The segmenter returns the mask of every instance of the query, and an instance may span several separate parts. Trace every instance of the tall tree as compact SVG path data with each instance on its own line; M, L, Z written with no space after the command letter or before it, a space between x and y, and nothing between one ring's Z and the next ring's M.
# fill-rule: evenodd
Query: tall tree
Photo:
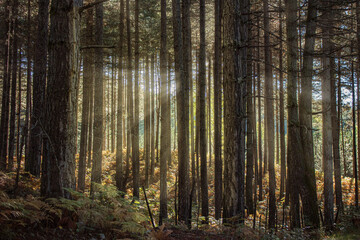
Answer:
M4 48L4 71L3 80L2 103L1 115L0 132L0 169L5 170L7 166L7 148L8 136L9 114L10 90L10 49L11 31L10 33L11 19L10 20L11 13L10 0L7 0L4 4L5 14L4 18L5 22L5 30L6 36Z
M30 155L28 161L26 161L25 170L36 176L40 176L41 153L42 145L42 132L43 124L45 124L42 119L44 110L46 81L47 75L47 58L48 42L49 0L40 0L39 3L37 25L38 27L36 45L34 59L33 96L33 110L31 120L30 143Z
M88 148L89 122L89 118L91 95L91 85L93 81L93 55L90 49L84 49L83 54L83 92L82 115L81 127L80 144L79 164L78 173L78 189L84 192L85 188L86 162L87 152ZM84 44L88 45L92 45L93 27L93 11L87 11L85 17L86 23Z
M94 91L95 89L94 99L97 99L94 102L94 109L93 132L93 162L91 179L92 183L92 192L96 190L94 187L93 183L101 183L102 169L102 157L103 141L104 133L103 129L104 107L104 101L103 70L103 48L95 48L95 74ZM104 15L103 2L95 6L95 43L101 46L103 43L103 13Z
M123 58L124 52L123 54L124 42L124 25L125 17L124 15L125 11L125 7L124 0L120 0L120 12L119 35L119 48L118 52L119 56L119 61L118 66L119 70L118 81L118 92L117 117L117 123L116 146L116 185L119 190L125 191L125 188L123 184L123 135L122 137L123 131L123 127L126 127L122 125L123 117Z
M45 110L45 116L47 120L45 124L44 150L44 159L42 179L42 195L50 197L70 197L70 195L64 188L75 188L75 153L76 131L74 131L76 124L76 89L78 80L79 52L79 13L78 8L82 5L71 0L53 0L51 6L51 20L49 40L49 67L46 98L53 101L46 101Z
M159 223L162 224L163 220L168 218L167 207L167 162L170 156L170 152L171 144L169 136L168 128L169 120L164 116L167 116L167 111L169 111L167 103L167 39L167 30L166 24L167 20L166 11L166 0L161 0L161 37L160 60L160 74L161 82L160 93L161 127L160 154L160 208Z
M133 113L134 115L133 106L133 84L132 80L133 76L132 55L131 32L130 13L130 4L129 0L127 0L126 3L126 21L127 35L126 33L127 39L127 93L127 114L128 118L127 127L127 161L129 161L131 149L133 144L133 138L132 140L133 130ZM134 162L134 156L131 156L131 157ZM129 166L128 163L127 166Z
M301 189L301 196L303 204L303 208L305 219L305 224L310 224L315 227L318 228L320 224L319 219L319 211L317 201L314 155L313 151L312 120L312 90L313 68L313 59L315 42L317 11L317 0L310 0L308 3L308 8L306 24L305 44L303 56L303 64L301 72L301 92L299 100L299 113L300 123L302 127L300 131L302 144L304 151L304 157L302 160L302 166L300 169L304 178L302 181L303 185Z
M323 164L324 178L324 224L327 229L331 229L333 227L334 219L333 208L334 210L333 181L333 159L332 150L333 144L332 133L331 110L331 82L332 78L331 73L332 73L331 68L330 59L332 51L331 42L331 11L329 2L322 1L322 5L324 10L322 17L323 23L323 55L322 62L323 66L322 85L322 118L323 122L322 129Z
M184 69L188 69L183 58L184 51L189 51L189 49L184 49L183 46L182 24L181 19L181 6L179 0L172 0L173 20L174 45L175 57L176 90L177 108L178 136L178 156L179 162L178 166L179 186L179 195L178 203L179 201L178 217L180 222L188 223L189 215L189 173L188 175L189 167L189 141L188 137L189 121L189 101L188 84L189 82L187 78L189 73L189 69L185 76ZM185 2L182 4L190 4L189 2ZM190 37L188 31L186 37Z
M286 10L286 26L287 57L288 79L287 91L288 113L288 152L287 156L289 184L287 186L287 192L289 192L290 199L290 211L291 227L296 228L300 227L299 198L299 179L301 179L298 174L299 164L303 156L303 150L300 135L300 128L297 99L297 84L298 80L297 75L297 40L298 36L297 25L297 12L298 0L285 0Z
M12 6L12 33L13 37L12 42L12 63L11 68L12 66L11 87L11 100L10 107L11 105L10 118L10 130L8 150L8 169L13 171L14 163L14 157L15 135L16 112L16 93L17 83L18 49L18 12L19 2L18 0L14 0Z
M140 102L139 93L139 65L140 55L139 46L140 42L139 37L139 0L135 0L135 34L134 57L135 57L134 70L134 116L132 146L132 158L133 164L132 168L133 172L133 196L139 199L139 191L140 177L139 173L140 169L139 146L139 100Z
M215 0L215 45L214 68L214 138L215 170L215 218L218 219L221 217L222 189L222 170L221 147L221 85L221 36L222 4L222 0Z
M199 64L199 85L198 83L199 88L198 90L200 103L196 105L199 110L199 140L201 168L201 209L202 216L206 218L206 223L208 220L209 209L208 204L208 189L207 166L207 153L206 126L206 93L205 95L206 87L206 53L205 30L205 0L200 0L200 41Z
M273 90L273 82L272 59L272 53L270 47L270 31L269 6L268 0L264 0L263 4L264 10L264 39L265 47L264 51L265 57L265 97L266 111L265 115L266 119L266 134L267 149L265 150L267 153L266 158L268 163L269 177L269 217L268 224L270 228L275 228L276 208L276 200L275 193L276 183L274 161L275 156L274 149L275 151L274 136L274 105L273 101L274 97ZM267 167L265 164L265 168Z
M279 17L280 21L279 26L279 35L280 39L279 56L279 107L280 114L279 112L280 124L280 146L281 158L280 162L281 166L281 171L280 192L280 199L282 199L284 194L285 189L286 175L286 160L285 137L285 123L284 116L285 118L284 97L284 79L283 74L284 76L283 69L283 26L282 1L280 0L279 7Z
M144 141L145 155L145 186L148 187L149 183L149 177L150 149L150 113L150 87L149 66L149 58L150 57L146 56L145 71L145 88L144 109L144 117L145 131L144 129L145 137Z
M249 4L247 0L224 0L224 20L223 24L224 30L224 102L225 107L224 122L224 135L225 139L224 162L224 191L227 193L224 197L224 211L223 216L226 220L236 215L240 216L242 222L245 215L244 191L245 151L246 94L247 64L247 47L238 47L246 45L247 41L248 18ZM237 14L241 12L245 14Z

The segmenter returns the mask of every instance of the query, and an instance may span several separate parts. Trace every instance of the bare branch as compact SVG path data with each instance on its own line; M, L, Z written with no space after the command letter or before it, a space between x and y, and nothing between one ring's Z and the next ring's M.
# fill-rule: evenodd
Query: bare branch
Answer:
M110 0L98 0L92 3L87 4L79 8L79 13L81 13L85 10L93 7L99 4L109 1Z

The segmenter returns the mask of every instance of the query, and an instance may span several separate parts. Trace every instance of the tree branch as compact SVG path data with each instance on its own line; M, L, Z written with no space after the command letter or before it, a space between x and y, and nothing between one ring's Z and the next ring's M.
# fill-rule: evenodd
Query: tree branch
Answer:
M80 50L89 49L103 48L107 48L111 49L112 48L116 48L116 46L99 45L98 45L88 45L90 46L86 46L80 47Z
M85 10L93 7L99 4L109 1L110 0L98 0L92 3L87 4L79 8L79 13L81 13Z

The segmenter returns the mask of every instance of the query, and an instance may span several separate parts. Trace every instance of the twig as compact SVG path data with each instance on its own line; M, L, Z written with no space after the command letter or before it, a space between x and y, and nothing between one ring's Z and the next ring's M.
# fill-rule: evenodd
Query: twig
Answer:
M143 190L147 206L150 218L151 218L151 222L154 230L155 229L156 229L153 218L151 210L149 204L146 193L144 185L143 188L142 186Z

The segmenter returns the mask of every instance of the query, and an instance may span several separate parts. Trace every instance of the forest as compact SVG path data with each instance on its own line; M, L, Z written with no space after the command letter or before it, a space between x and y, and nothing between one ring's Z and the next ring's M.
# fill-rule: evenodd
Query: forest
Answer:
M360 239L359 179L360 175L360 0L0 0L0 93L1 105L0 128L0 239L148 239L152 240L197 239Z

